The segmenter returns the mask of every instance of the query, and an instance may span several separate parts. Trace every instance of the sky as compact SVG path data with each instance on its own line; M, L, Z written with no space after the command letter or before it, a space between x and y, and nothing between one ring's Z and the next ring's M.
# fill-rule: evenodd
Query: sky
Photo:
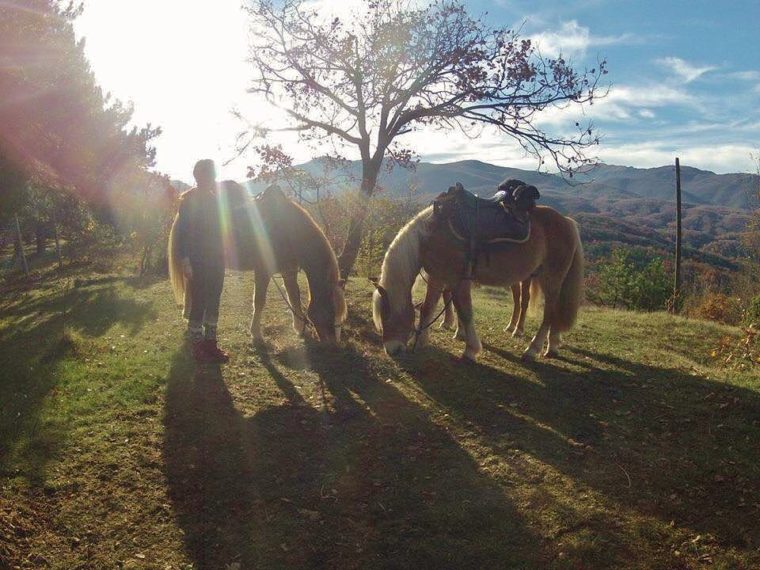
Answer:
M756 171L760 141L760 1L572 0L560 2L537 0L472 0L465 2L472 14L483 15L490 24L520 29L521 36L531 38L544 57L561 54L579 68L594 67L600 59L608 60L609 95L588 108L546 112L539 120L548 133L562 133L579 118L592 121L603 138L593 153L605 163L645 168L671 164L677 155L683 164L720 173ZM246 92L252 72L247 62L249 25L240 0L86 0L84 14L74 23L78 35L85 38L85 50L100 85L118 99L134 104L134 123L160 125L164 133L157 141L157 170L188 181L195 159L209 157L223 164L222 177L242 179L253 157L236 155L236 137L246 126L231 111L238 110L252 123L265 125L282 121L279 114ZM402 143L414 147L423 161L438 162L473 159L511 167L536 169L536 159L524 155L513 140L486 130L475 141L453 133L443 136L434 132L413 133ZM298 162L308 160L313 152L289 137L275 138ZM347 3L362 0L310 0L325 11L344 10Z

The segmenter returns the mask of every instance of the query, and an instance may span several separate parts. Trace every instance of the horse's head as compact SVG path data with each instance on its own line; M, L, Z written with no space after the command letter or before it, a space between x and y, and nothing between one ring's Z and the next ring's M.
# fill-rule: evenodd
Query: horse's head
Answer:
M387 291L376 279L372 279L376 289L373 295L373 318L376 329L381 333L385 350L388 355L395 356L405 351L408 343L414 332L415 311L412 301L411 292L401 300L392 301Z
M314 302L313 298L309 305L307 312L310 320L313 324L320 342L331 344L336 344L340 342L342 328L347 316L347 309L344 294L345 281L341 279L333 286L328 298L330 302L322 304Z

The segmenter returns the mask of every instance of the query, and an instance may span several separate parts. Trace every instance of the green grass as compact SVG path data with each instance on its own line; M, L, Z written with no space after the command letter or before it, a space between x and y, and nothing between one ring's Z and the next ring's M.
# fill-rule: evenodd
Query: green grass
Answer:
M290 328L284 304L273 287L264 321L265 347L250 348L246 332L250 311L252 276L232 273L227 278L220 331L234 358L227 367L195 367L182 344L183 325L166 283L69 272L66 277L14 290L0 305L0 567L113 568L429 567L434 568L760 568L760 378L714 366L709 355L722 335L737 335L736 329L659 314L639 314L586 308L566 342L562 359L525 364L518 359L524 345L501 332L508 318L506 294L489 288L476 291L477 318L485 349L477 366L457 361L462 345L436 329L431 347L396 362L385 356L369 316L370 285L358 279L349 285L350 317L342 350L327 350L299 340Z

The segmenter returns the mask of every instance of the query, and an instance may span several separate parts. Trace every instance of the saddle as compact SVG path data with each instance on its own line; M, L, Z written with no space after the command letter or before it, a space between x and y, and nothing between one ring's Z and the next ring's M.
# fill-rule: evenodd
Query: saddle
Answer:
M437 224L445 229L459 245L465 249L467 256L466 278L473 278L478 257L482 253L488 254L493 249L526 242L530 236L530 213L535 206L535 200L541 197L537 189L518 180L508 180L501 184L496 194L489 198L481 198L465 189L460 182L446 192L439 195L434 201L434 218Z
M437 220L444 223L456 240L468 244L474 241L478 249L488 246L512 243L523 243L530 238L530 212L535 206L535 200L541 196L536 188L517 181L510 180L500 185L498 192L489 198L482 198L468 191L459 183L437 197L434 202L434 210Z

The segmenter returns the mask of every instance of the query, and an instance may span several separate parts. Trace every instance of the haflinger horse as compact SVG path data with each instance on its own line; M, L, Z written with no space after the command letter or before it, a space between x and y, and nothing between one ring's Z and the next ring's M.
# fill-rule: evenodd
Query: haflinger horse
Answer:
M471 293L472 281L491 286L508 286L530 280L533 298L537 300L539 291L545 296L543 318L538 331L523 354L524 359L532 359L541 351L548 338L548 345L544 356L557 356L561 332L569 330L574 323L582 299L584 258L578 227L575 221L548 207L536 206L530 214L531 232L523 243L513 243L490 250L486 262L479 263L475 276L467 276L468 256L466 249L455 245L446 226L438 221L432 205L417 214L396 236L386 253L373 297L373 317L376 328L381 332L385 349L389 355L397 355L405 350L410 340L416 336L415 346L422 347L426 344L437 304L444 289L450 289L459 320L459 336L463 336L466 343L463 358L474 361L483 348L474 326ZM412 287L421 269L428 274L428 287L426 297L421 307L419 326L415 328L415 313L412 298Z
M343 282L340 277L336 256L327 238L310 214L302 207L288 198L277 185L271 186L253 198L243 186L233 181L220 182L218 193L223 224L225 245L225 264L230 269L254 272L255 285L250 333L254 342L262 341L261 321L269 284L276 273L282 276L293 318L293 328L301 337L305 334L307 325L312 324L320 341L332 344L340 342L341 328L347 316ZM186 291L180 260L174 254L174 233L172 228L169 261L170 276L178 303L184 303ZM298 269L303 269L309 286L309 303L305 314L302 308L301 295L297 280Z

